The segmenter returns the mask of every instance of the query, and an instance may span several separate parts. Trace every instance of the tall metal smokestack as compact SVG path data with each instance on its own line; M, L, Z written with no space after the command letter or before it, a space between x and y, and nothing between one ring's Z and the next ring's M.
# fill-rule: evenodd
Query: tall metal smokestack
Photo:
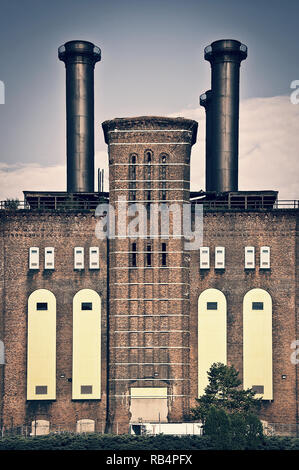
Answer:
M95 63L101 60L101 53L100 49L90 42L77 40L68 42L58 48L58 57L65 63L66 71L66 105L67 127L67 191L71 193L78 192L94 192L94 71Z
M210 190L220 192L238 190L238 150L239 128L239 76L240 64L247 56L247 47L239 41L226 39L213 42L211 45L206 47L204 53L205 59L211 63L212 77L212 92L213 96L212 111L212 127L213 137L211 154L213 162L212 166L213 171L209 178Z
M200 105L205 108L206 116L206 191L212 191L212 185L211 178L213 174L213 161L211 151L212 153L212 92L213 91L209 90L200 96Z

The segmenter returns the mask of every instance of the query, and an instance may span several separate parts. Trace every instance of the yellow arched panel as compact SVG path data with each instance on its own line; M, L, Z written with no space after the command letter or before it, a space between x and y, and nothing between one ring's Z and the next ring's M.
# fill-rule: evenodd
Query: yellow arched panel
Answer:
M213 363L218 362L226 364L227 360L227 308L225 295L219 290L211 288L204 291L200 294L198 301L198 397L202 396L208 383L208 378L207 373Z
M101 298L95 291L88 289L82 289L74 296L73 303L73 363L72 386L72 399L101 399Z
M272 300L270 294L264 290L258 288L250 290L244 297L243 306L243 384L245 389L252 387L261 393L256 394L257 399L261 397L266 400L273 399L272 359Z
M28 303L28 331L27 354L27 400L52 400L56 399L56 299L53 293L45 289L40 289L35 291L29 296Z

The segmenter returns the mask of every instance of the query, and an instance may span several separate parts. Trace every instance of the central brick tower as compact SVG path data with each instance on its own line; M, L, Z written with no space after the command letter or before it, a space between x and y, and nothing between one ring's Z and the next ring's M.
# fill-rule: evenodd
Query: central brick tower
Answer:
M180 209L185 204L189 204L190 192L190 159L191 147L196 142L197 122L181 118L153 117L136 117L110 120L103 123L105 140L109 147L110 203L115 208L116 222L126 215L126 211L131 204L142 204L144 211L144 221L148 232L135 238L128 237L126 233L116 233L115 238L109 240L109 357L109 418L111 423L118 423L118 431L127 432L129 423L181 421L189 410L190 388L189 363L189 257L184 250L183 236L165 238L160 231L153 236L149 235L150 210L155 202L165 206L176 203ZM120 197L128 201L127 207Z

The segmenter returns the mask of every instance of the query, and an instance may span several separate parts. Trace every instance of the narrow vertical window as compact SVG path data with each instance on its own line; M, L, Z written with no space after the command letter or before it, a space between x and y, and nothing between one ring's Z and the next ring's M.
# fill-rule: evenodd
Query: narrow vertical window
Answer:
M167 160L167 156L165 155L161 155L160 158L160 163L162 164L160 167L160 171L161 189L161 200L166 200L166 190L167 168L166 164Z
M147 219L150 219L151 203L149 202L147 202L146 205Z
M137 248L136 243L132 243L131 248L131 267L136 267L137 265Z
M149 164L150 164L152 160L152 155L150 151L147 151L146 156L148 165Z
M166 243L162 243L162 266L166 266L167 264L167 254L166 252L167 248Z
M152 263L152 249L151 245L147 245L146 254L146 265L147 267L151 267Z
M148 201L152 200L151 199L151 188L152 170L151 166L153 155L152 151L148 150L147 150L144 155L144 161L145 165L144 167L144 171L145 189L146 187L145 195L144 199ZM149 211L147 214L148 218L149 216Z
M135 201L136 199L136 156L134 153L130 158L129 177L130 181L131 180L129 184L129 198L131 201Z

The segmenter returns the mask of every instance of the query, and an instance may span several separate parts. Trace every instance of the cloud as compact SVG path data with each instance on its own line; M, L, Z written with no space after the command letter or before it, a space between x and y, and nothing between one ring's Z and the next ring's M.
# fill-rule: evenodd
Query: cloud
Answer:
M298 186L299 164L299 105L292 105L288 96L279 96L267 98L255 98L242 101L240 105L240 133L239 190L279 190L279 199L298 199L299 195ZM21 163L13 165L2 163L0 167L0 200L17 197L23 199L22 190L64 191L66 187L66 172L65 165L50 166L46 167L34 163L27 165ZM197 144L193 147L191 161L191 190L205 189L205 114L203 108L198 107L193 109L185 109L170 116L181 116L198 121L199 125ZM95 168L105 168L105 190L108 191L108 162L107 153L103 151L97 151L95 157ZM95 187L97 190L97 170L95 176Z
M8 198L13 199L17 198L20 200L24 200L23 190L36 191L66 191L66 169L65 165L43 166L34 163L28 164L19 163L11 165L4 163L0 163L0 200L4 200ZM100 151L95 153L95 169L100 167L105 169L104 176L105 181L104 190L108 191L108 159L106 153ZM97 170L95 170L95 189L97 189Z
M299 199L298 183L299 176L299 105L292 105L288 96L278 96L266 98L255 98L244 100L240 103L239 165L239 190L279 190L279 199ZM205 157L205 114L203 109L199 107L194 109L186 109L171 115L195 119L199 124L198 139L192 151L191 162L191 190L204 189Z

